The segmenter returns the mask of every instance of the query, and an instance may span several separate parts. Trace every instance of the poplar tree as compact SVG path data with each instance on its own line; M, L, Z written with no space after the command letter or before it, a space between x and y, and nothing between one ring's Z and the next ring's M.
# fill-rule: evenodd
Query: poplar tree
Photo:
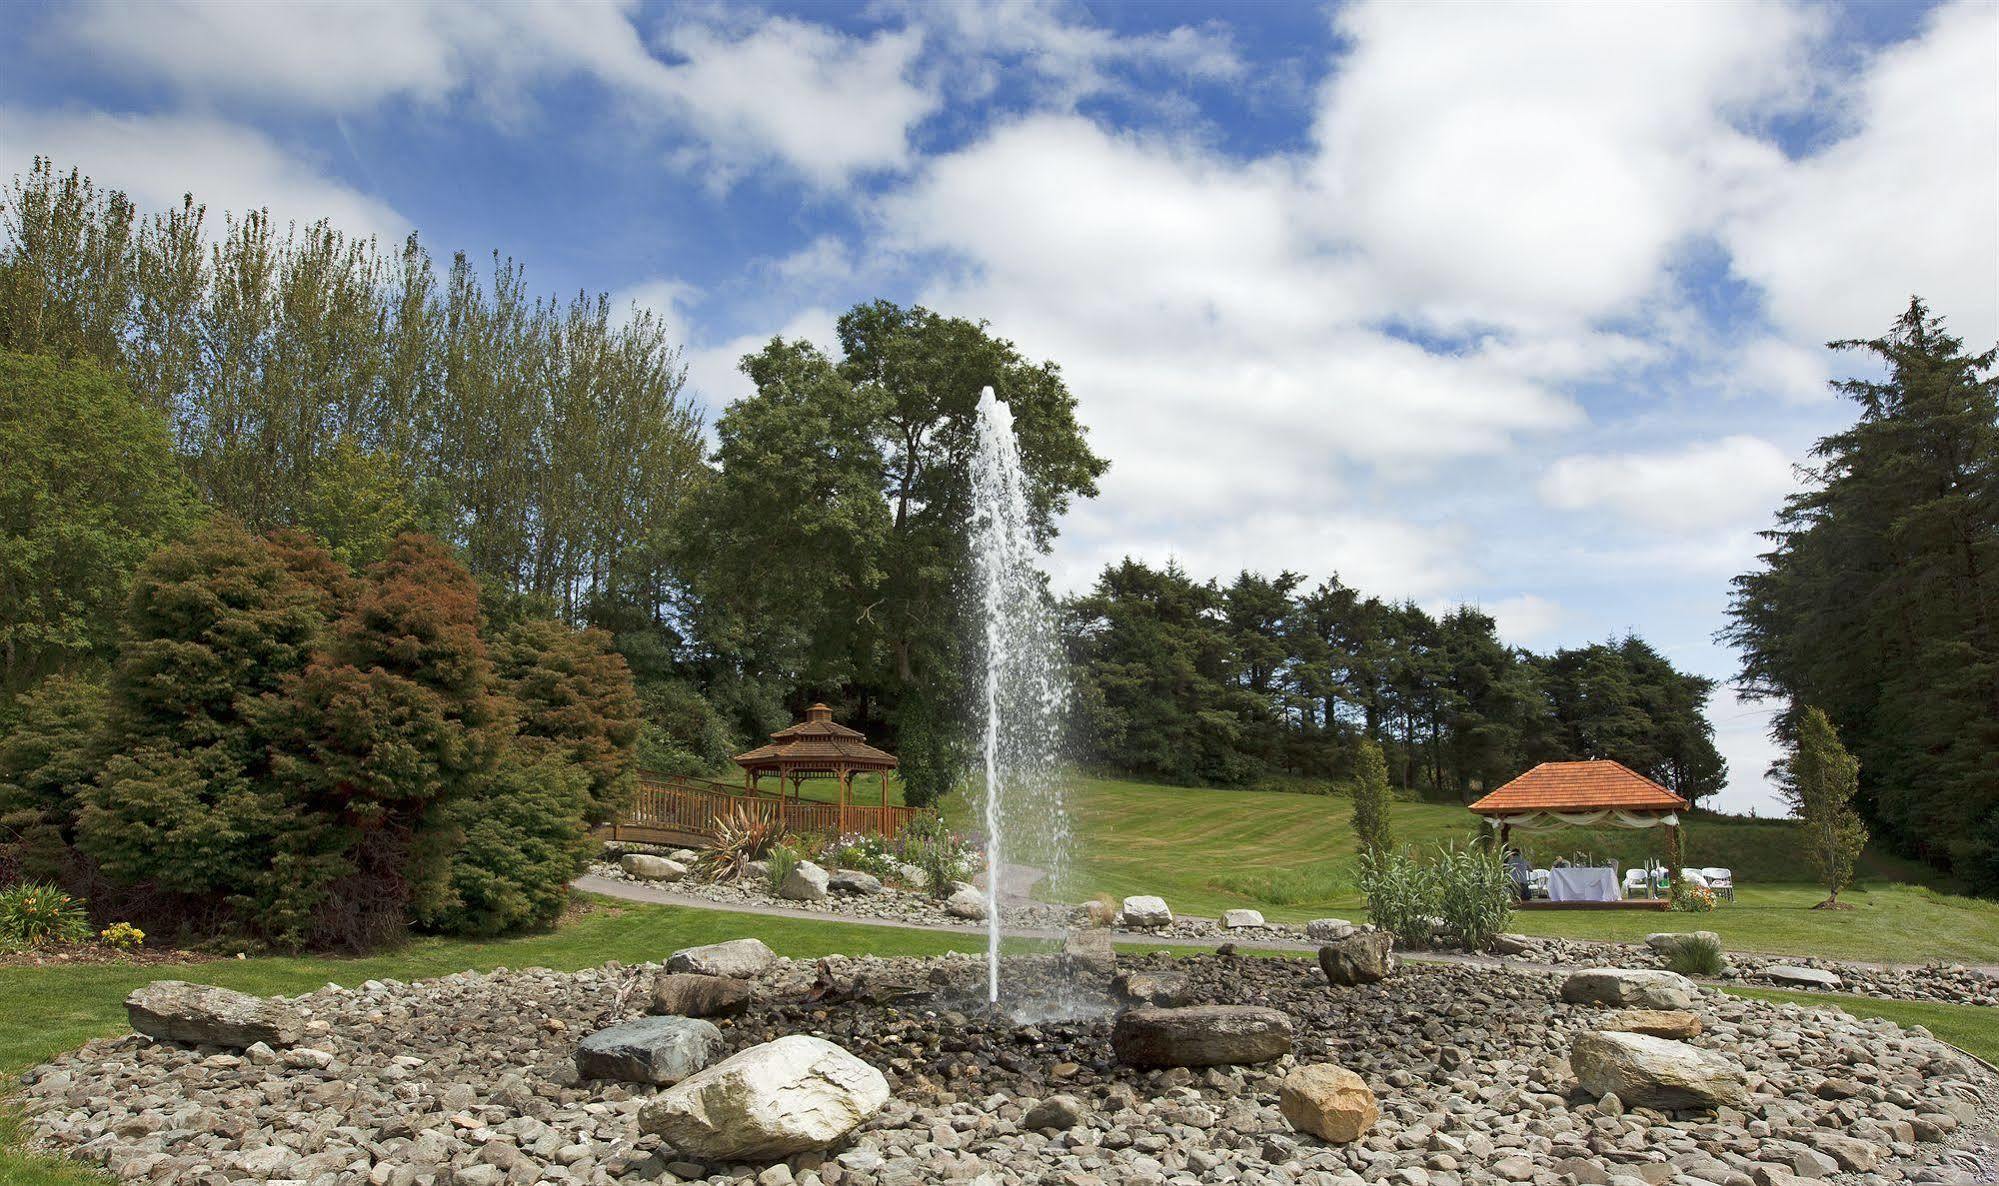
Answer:
M1840 890L1852 882L1855 862L1866 844L1868 832L1851 804L1858 789L1859 764L1841 744L1829 718L1817 707L1808 707L1800 718L1796 749L1789 762L1787 786L1803 825L1800 834L1806 853L1829 894L1815 909L1851 909L1837 900Z
M1380 747L1371 739L1361 738L1355 748L1355 779L1351 815L1352 826L1364 856L1379 856L1393 847L1389 809L1391 803L1385 759Z

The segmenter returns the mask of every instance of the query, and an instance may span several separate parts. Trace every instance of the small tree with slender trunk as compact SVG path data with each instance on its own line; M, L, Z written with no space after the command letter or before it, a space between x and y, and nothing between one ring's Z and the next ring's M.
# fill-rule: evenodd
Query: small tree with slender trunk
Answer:
M1797 747L1789 763L1790 780L1807 852L1829 894L1817 909L1852 909L1838 901L1838 892L1853 880L1855 863L1869 836L1851 802L1857 790L1858 761L1844 749L1827 715L1817 707L1806 708L1799 725Z
M1392 847L1389 813L1390 798L1385 758L1379 745L1370 738L1363 737L1358 744L1355 757L1356 782L1353 794L1351 821L1363 855L1378 855Z

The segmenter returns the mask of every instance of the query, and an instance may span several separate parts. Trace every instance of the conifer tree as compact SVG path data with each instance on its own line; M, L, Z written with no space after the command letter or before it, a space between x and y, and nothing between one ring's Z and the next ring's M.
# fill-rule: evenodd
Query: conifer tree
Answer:
M1380 746L1364 736L1355 747L1355 781L1351 818L1352 826L1364 855L1378 856L1390 850L1393 844L1389 815L1390 797L1385 759Z

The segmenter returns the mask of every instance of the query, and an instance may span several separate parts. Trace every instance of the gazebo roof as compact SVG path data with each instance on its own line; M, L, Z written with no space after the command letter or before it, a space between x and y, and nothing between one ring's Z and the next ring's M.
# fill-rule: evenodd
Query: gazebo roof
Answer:
M1691 806L1687 800L1614 760L1543 762L1471 804L1471 812L1488 815L1541 811L1578 811L1612 809L1628 811L1677 811Z
M733 760L745 769L764 770L832 771L842 768L852 771L895 769L899 763L895 755L869 745L861 732L833 722L831 709L823 703L809 706L805 720L772 734L772 742L737 756Z

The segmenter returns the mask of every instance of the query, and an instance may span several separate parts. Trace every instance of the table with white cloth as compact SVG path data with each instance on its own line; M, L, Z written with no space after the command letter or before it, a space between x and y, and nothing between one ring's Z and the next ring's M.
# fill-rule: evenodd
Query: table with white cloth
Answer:
M1550 901L1588 901L1615 902L1623 900L1618 872L1610 867L1568 867L1549 870L1548 896Z

